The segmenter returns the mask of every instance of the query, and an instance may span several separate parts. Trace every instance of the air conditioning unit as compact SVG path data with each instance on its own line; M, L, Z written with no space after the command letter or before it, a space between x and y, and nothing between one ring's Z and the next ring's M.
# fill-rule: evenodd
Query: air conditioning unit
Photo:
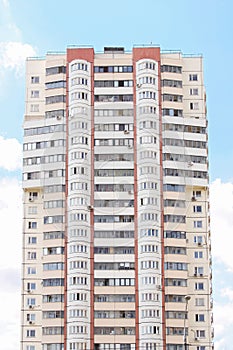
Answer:
M87 209L91 211L92 209L93 211L94 207L90 205L89 206L88 204Z
M29 321L29 324L34 324L34 322L33 321Z
M124 134L129 134L129 130L125 129L124 132Z
M194 201L196 201L196 197L194 196L192 196L191 200Z
M195 164L191 161L189 161L188 164L189 167L193 166Z
M198 276L197 275L197 273L194 273L194 277Z
M130 191L129 189L128 194L133 194L133 191Z
M33 309L34 306L33 305L29 305L29 308L32 309Z
M29 289L28 288L27 293L31 293L31 290Z
M162 290L162 286L160 285L156 285L156 287L158 290Z
M203 274L202 273L199 274L201 278L202 276L203 278Z
M30 203L31 202L35 200L34 199L31 195L29 198Z
M133 146L129 144L128 147L128 148L132 149Z
M198 242L198 246L201 246L203 244L200 242Z
M140 88L142 85L139 83L137 83L137 88Z

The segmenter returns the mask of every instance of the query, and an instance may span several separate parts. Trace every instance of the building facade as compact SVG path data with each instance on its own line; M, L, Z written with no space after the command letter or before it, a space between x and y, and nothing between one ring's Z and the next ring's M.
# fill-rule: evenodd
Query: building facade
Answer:
M24 192L22 299L22 350L213 350L211 253L209 219L208 144L205 89L203 79L203 61L201 56L186 56L179 52L160 52L160 47L134 47L131 52L125 52L123 48L106 47L102 53L95 53L93 48L71 47L63 54L49 54L43 59L27 59L26 80L26 104L24 122L23 188Z

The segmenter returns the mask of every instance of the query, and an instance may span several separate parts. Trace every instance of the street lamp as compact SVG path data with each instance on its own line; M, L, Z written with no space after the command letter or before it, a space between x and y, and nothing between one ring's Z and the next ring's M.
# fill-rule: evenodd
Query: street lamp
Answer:
M189 295L187 295L183 298L185 298L186 305L185 307L185 311L184 326L184 350L188 350L187 342L186 329L186 317L188 309L188 303L191 298Z

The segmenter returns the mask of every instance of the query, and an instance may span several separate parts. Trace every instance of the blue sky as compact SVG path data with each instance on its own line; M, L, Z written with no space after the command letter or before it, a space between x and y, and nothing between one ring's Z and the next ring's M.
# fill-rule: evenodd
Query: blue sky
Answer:
M14 235L13 261L2 251L0 270L0 281L9 285L9 294L12 298L11 286L15 285L15 300L19 302L19 270L21 240L20 201L20 164L24 107L24 61L26 56L43 56L49 51L65 51L68 45L91 45L98 51L102 51L104 46L123 46L129 50L136 44L148 45L151 43L160 45L162 50L179 50L187 54L203 54L209 125L209 133L211 196L212 228L213 241L215 306L216 350L233 349L231 335L233 327L233 260L229 244L224 241L232 242L233 168L233 121L231 109L231 103L233 99L233 43L232 39L233 27L232 21L233 5L232 0L149 0L145 1L131 0L108 1L104 0L94 1L69 0L65 2L57 0L0 0L0 109L1 113L0 132L0 211L0 218L5 226L6 244L11 243ZM5 334L11 330L15 336L13 344L5 344L4 350L12 350L18 347L19 328L17 322L0 320L0 325L4 327ZM6 220L8 211L15 212L14 230ZM0 330L0 340L3 344L5 338ZM6 270L12 278L6 282ZM12 311L16 321L18 318L17 311ZM6 147L10 152L5 153ZM17 310L17 303L13 310Z

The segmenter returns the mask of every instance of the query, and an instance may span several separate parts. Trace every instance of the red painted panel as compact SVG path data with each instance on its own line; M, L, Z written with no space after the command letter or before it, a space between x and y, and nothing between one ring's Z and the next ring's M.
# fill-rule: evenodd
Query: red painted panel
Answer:
M82 59L87 61L91 63L95 62L94 61L94 49L92 48L68 48L67 51L67 62L69 63L73 60L78 59Z
M158 47L140 47L138 48L133 48L133 61L136 62L139 60L144 59L152 59L159 62L160 60L160 48Z
M161 85L160 62L160 48L150 47L141 47L139 48L133 48L133 72L134 88L134 125L136 125L136 82L136 65L137 61L144 59L150 59L154 60L158 62L158 78L159 118L160 147L160 175L161 183L160 181L161 194L160 192L161 198L161 260L162 268L161 266L162 280L162 316L163 350L166 350L166 336L165 313L165 296L164 273L164 242L163 233L164 229L163 212L163 178L162 155L162 110L161 103L162 99L161 92ZM134 169L135 173L134 178L135 187L134 191L134 195L135 221L135 283L136 305L136 350L139 350L139 302L138 279L138 224L137 226L138 218L137 193L137 143L136 145L137 135L136 128L134 128L134 138L135 142L134 147Z
M66 131L67 129L66 138L66 212L65 245L65 293L64 297L65 301L64 312L64 350L67 350L67 283L67 239L68 235L67 224L67 208L68 186L68 152L69 118L68 114L69 104L69 92L68 88L69 84L69 63L76 59L81 59L90 62L91 76L91 143L91 200L90 205L94 205L94 92L94 48L67 48L67 70L66 79L67 83L66 100ZM90 225L91 229L90 246L90 313L90 350L94 350L94 246L94 214L93 209L90 213Z

